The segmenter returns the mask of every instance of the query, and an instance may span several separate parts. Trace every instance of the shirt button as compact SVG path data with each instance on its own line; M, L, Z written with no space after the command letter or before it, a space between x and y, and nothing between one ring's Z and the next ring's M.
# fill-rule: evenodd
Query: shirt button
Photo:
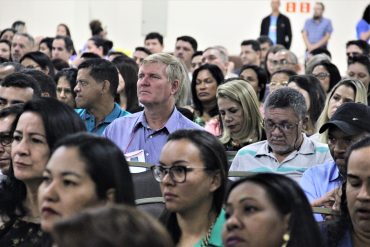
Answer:
M149 156L149 153L146 153L146 156Z
M153 138L152 134L151 136L150 134L149 138Z

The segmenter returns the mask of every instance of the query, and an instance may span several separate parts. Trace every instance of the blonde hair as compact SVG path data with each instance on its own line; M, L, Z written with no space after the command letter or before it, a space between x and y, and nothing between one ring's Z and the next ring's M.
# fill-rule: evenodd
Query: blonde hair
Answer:
M166 73L168 81L172 84L175 80L179 80L179 88L175 95L176 99L176 106L182 106L187 105L190 98L190 81L186 70L182 62L175 57L169 54L165 53L156 53L147 57L143 60L142 65L146 64L155 63L161 63L166 65Z
M335 92L339 87L344 85L345 86L353 88L355 92L355 100L353 101L357 102L362 103L367 105L367 91L364 85L360 80L354 79L344 79L340 81L331 89L332 90L328 93L323 110L318 119L316 124L316 128L317 132L318 132L322 125L326 123L330 120L328 116L329 104L329 103ZM326 131L320 135L320 141L324 143L327 143L328 139L328 132Z
M256 142L262 139L263 120L259 110L259 102L256 94L254 90L250 84L246 81L241 79L233 79L223 84L218 87L217 92L217 98L226 98L231 100L241 105L243 111L244 119L242 127L240 131L232 137L242 143L251 143ZM220 138L221 143L226 144L232 139L230 131L228 128L224 127L222 136Z

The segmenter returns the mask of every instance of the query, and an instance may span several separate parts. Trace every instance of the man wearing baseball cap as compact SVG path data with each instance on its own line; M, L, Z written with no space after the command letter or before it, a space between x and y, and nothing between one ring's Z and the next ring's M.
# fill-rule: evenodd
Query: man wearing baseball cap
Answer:
M328 143L329 149L334 161L329 162L324 164L312 167L308 169L304 172L300 182L300 184L312 206L322 206L329 207L335 202L335 195L342 182L342 176L345 166L345 157L347 149L354 143L370 133L370 107L359 103L347 103L341 106L334 114L331 119L320 128L319 133L322 133L328 130ZM323 220L322 219L321 215L315 215L315 218L319 221Z

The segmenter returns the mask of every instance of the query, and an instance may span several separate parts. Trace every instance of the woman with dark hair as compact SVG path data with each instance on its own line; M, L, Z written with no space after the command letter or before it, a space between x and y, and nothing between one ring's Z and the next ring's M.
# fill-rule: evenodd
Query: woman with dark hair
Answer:
M62 23L57 26L56 36L60 35L61 36L67 36L71 38L71 33L69 28L66 24Z
M312 72L312 75L318 79L319 79L321 85L325 92L325 93L329 93L330 90L341 80L341 76L339 71L337 67L332 63L324 60L314 65Z
M112 49L113 45L113 42L109 40L106 40L98 36L92 36L87 42L87 52L91 52L96 54L100 56L102 58L108 55L108 52Z
M3 30L2 30L0 34L0 39L4 39L10 41L8 42L12 42L14 36L17 31L15 29L11 28L7 28Z
M58 220L70 217L83 209L94 207L103 206L109 203L122 203L135 206L134 198L133 185L128 165L122 152L119 148L108 139L85 133L79 133L67 137L61 140L55 145L50 158L43 173L43 181L38 189L39 208L41 216L41 227L46 232L50 232L53 226Z
M222 209L224 195L226 187L228 164L227 157L222 144L211 134L205 131L199 130L178 130L170 135L167 142L163 148L161 153L159 165L151 167L155 178L160 184L165 203L165 210L161 217L161 221L163 222L170 234L176 246L222 246L221 235L221 231L224 220L224 213Z
M131 247L174 247L173 243L168 233L162 225L155 219L151 216L135 208L122 205L112 205L101 208L84 210L84 211L70 218L61 221L55 224L52 231L52 235L57 247L120 247L124 246Z
M260 103L262 103L265 94L266 84L267 86L268 79L266 71L262 68L258 66L254 65L244 65L241 69L239 75L240 77L250 83L253 88L255 91L257 96Z
M327 242L327 246L339 247L340 246L370 246L370 177L370 162L369 158L370 146L370 137L366 137L358 142L351 146L347 154L345 161L344 181L341 188L342 190L340 202L340 217L331 221L327 222L323 229L324 237Z
M35 52L30 52L25 54L20 60L20 64L26 68L34 69L39 70L48 75L52 77L54 77L54 67L52 62L49 57L45 54L39 51L33 51Z
M363 41L369 42L370 38L370 5L369 3L364 11L362 18L356 25L357 39L365 40Z
M0 42L0 56L1 58L5 58L7 61L11 61L11 42L5 39L1 39Z
M77 73L77 69L73 68L65 68L67 69L63 69L56 74L54 80L56 83L56 89L57 99L60 101L65 103L71 107L75 109L76 105L75 99L76 95L74 91L74 89L76 85Z
M51 98L41 98L25 103L23 112L16 117L13 126L14 131L11 152L12 163L7 173L7 178L0 183L0 212L1 218L0 239L0 246L30 246L40 246L44 236L41 231L39 222L40 218L38 211L37 200L37 190L42 180L42 173L50 156L50 150L54 148L55 143L64 136L81 131L85 131L85 125L79 117L71 108L55 99Z
M194 71L191 84L191 88L193 103L192 109L194 113L194 121L201 126L204 126L206 130L217 136L221 134L218 113L217 99L216 96L217 87L222 84L224 80L224 76L222 72L217 65L210 64L204 64Z
M137 112L143 109L139 105L137 94L138 68L135 61L131 58L122 56L118 56L111 61L116 67L118 69L119 73L122 78L119 83L117 90L118 97L117 97L116 101L120 104L121 108L126 110L131 113Z
M321 85L319 80L313 76L309 75L298 75L289 77L288 86L298 91L304 96L307 108L307 114L308 119L305 125L304 131L308 136L313 135L316 131L316 122L320 115L324 107L325 99L326 99L326 95Z
M41 40L39 44L39 51L44 53L45 54L51 59L52 57L52 45L54 38L46 37Z
M358 55L349 59L348 64L347 73L348 77L359 80L363 83L367 91L367 92L368 104L370 100L370 92L369 88L370 82L370 60L369 56L362 55Z
M224 246L228 247L235 246L241 246L258 247L262 246L275 247L285 246L292 247L318 247L323 246L321 240L319 230L313 217L311 207L304 193L296 182L283 175L270 173L258 173L247 177L232 184L226 197L226 211L225 216L226 220L222 234Z

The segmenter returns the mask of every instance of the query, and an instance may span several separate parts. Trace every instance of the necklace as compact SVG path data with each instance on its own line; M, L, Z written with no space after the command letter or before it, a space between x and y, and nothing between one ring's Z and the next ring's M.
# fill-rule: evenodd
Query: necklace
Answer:
M211 237L211 233L215 223L215 221L214 221L208 230L207 234L206 235L201 244L201 247L207 247L209 245L209 241Z

